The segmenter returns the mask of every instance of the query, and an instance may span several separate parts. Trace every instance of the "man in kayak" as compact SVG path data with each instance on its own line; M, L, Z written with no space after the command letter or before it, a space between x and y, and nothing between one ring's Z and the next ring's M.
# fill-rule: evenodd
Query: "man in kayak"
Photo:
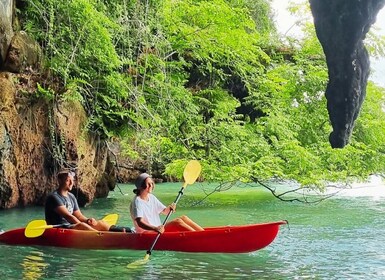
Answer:
M60 224L62 228L67 228L83 230L104 231L118 231L129 232L130 228L111 226L102 220L97 220L93 218L88 218L82 214L79 208L77 200L74 195L70 192L74 186L75 173L69 169L63 169L57 174L58 188L47 197L45 205L45 219L48 225L56 225Z
M167 215L171 211L175 212L176 206L174 203L168 206L167 207L156 198L152 193L155 187L154 181L148 173L141 173L138 177L135 183L136 189L132 190L136 195L131 202L130 209L131 215L137 234L146 230L152 230L162 234L165 231L200 231L205 230L186 216L182 216L167 223L163 227L159 214Z

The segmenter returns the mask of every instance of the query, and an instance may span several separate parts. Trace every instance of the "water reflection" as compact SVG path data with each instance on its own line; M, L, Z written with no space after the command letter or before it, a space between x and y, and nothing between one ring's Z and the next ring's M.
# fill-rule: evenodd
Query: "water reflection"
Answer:
M43 278L45 271L48 266L43 257L44 257L44 253L36 250L37 251L31 251L29 255L25 256L21 264L23 268L23 279L26 280L35 280Z

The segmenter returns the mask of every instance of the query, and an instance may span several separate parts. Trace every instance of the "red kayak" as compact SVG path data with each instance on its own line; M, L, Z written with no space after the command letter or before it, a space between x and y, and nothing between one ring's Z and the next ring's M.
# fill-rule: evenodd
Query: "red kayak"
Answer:
M288 223L285 220L276 222L237 226L208 227L203 231L166 232L161 235L155 246L154 250L163 250L189 252L228 253L243 253L255 251L263 248L269 245L276 237L278 233L280 225ZM151 246L157 234L154 232L148 232L139 234L133 233L111 232L100 232L54 228L46 229L42 235L34 238L27 238L24 233L25 228L19 228L0 233L0 242L10 245L45 246L51 246L82 249L119 249L142 250L148 250Z

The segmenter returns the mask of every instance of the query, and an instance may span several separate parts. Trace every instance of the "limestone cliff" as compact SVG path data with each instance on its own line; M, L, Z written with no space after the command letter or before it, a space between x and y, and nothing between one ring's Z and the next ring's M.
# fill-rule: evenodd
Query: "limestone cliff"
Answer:
M41 56L40 48L25 32L13 30L15 9L15 2L11 0L0 0L0 151L0 209L38 204L42 204L47 194L56 188L56 172L62 167L72 167L77 168L79 179L75 191L81 206L91 202L96 197L106 197L110 189L115 187L113 169L108 157L108 150L105 143L90 135L85 128L87 117L81 104L75 101L61 102L51 100L37 95L38 86L44 79L40 66Z
M54 189L56 185L55 173L62 166L70 166L77 167L79 180L78 184L79 188L76 192L82 205L89 203L96 197L106 196L110 188L114 188L114 183L106 173L108 169L108 152L106 146L87 134L84 126L87 120L85 113L81 105L75 102L62 102L53 107L48 102L39 99L34 102L28 95L28 89L33 89L38 77L34 77L34 73L17 74L4 72L0 74L0 183L0 208L6 208L37 204L42 204L46 195Z
M313 14L316 31L325 53L329 72L329 82L326 90L327 106L333 130L329 138L332 147L337 148L342 148L348 143L357 117L365 97L367 83L370 67L369 57L363 42L367 33L374 22L379 11L385 5L385 0L310 0L311 8Z
M1 67L5 60L5 59L9 45L13 36L13 28L12 28L14 8L14 1L12 0L0 0L0 67Z

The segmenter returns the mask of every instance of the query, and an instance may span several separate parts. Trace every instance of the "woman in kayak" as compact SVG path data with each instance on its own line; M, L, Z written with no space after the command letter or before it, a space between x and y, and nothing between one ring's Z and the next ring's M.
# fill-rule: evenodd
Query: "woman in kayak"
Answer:
M77 200L74 195L70 191L72 190L74 183L75 173L69 169L63 169L57 174L58 188L47 197L45 205L45 219L48 225L59 225L63 228L67 228L83 230L104 231L118 231L122 232L129 231L131 229L123 227L111 226L102 220L97 220L93 218L88 218L82 214L79 208Z
M152 193L155 187L154 181L148 173L141 173L138 177L135 183L136 189L132 190L136 195L131 202L130 209L131 216L137 233L147 230L152 230L162 234L165 231L200 231L205 230L186 216L182 216L167 223L163 226L161 222L159 214L167 215L171 211L175 212L176 206L174 203L168 206L167 207L156 198Z

